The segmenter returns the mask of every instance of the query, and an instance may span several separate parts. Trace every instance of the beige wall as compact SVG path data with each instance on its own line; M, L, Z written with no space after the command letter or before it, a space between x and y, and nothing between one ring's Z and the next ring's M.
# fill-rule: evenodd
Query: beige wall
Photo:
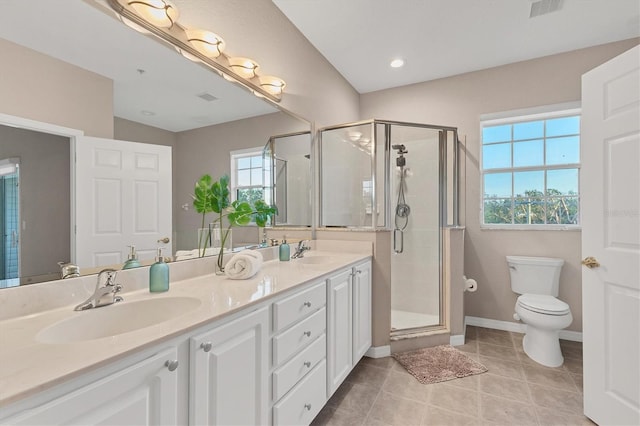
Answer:
M560 298L568 302L575 318L569 329L578 331L582 328L580 251L581 235L579 231L513 231L481 230L479 224L480 190L478 161L479 143L479 117L483 114L581 100L581 74L638 44L638 40L634 39L523 62L516 63L448 78L361 95L361 118L379 118L454 126L458 127L461 139L466 141L466 212L462 219L466 226L465 247L465 274L478 281L478 292L465 294L465 315L513 322L512 318L516 295L511 291L505 258L508 254L559 257L566 260L561 277Z
M0 38L0 56L2 60L2 66L0 82L0 113L12 115L84 131L86 136L104 137L109 138L113 136L113 82L109 79L7 41Z
M60 270L57 262L70 262L70 142L69 138L5 126L0 126L0 159L15 157L20 158L19 186L21 228L20 233L20 275L24 282L38 281L38 276L57 275Z
M265 73L278 76L287 82L281 106L320 126L358 120L359 102L359 95L351 86L309 42L270 0L253 0L249 1L227 0L217 0L216 5L216 16L209 17L211 26L224 37L228 44L226 50L233 56L247 56L257 61Z

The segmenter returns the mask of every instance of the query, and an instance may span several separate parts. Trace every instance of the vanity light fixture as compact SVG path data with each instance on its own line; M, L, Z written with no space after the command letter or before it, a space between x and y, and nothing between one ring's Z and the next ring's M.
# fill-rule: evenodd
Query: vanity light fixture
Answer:
M274 95L282 95L283 91L286 84L283 80L277 77L273 76L259 76L260 86L270 93Z
M256 62L248 58L242 57L233 57L228 59L230 66L235 73L245 78L251 78L256 77L257 73L256 72L259 66Z
M148 22L160 28L171 28L175 23L179 15L179 11L171 1L167 0L128 0L127 4L132 7L140 16Z
M103 0L116 13L121 21L139 31L158 38L174 47L178 53L195 62L200 62L229 81L242 86L252 92L255 96L263 98L275 103L280 102L286 84L282 79L272 76L262 76L258 74L259 65L250 58L242 57L231 57L225 53L225 42L221 37L212 32L201 29L188 29L177 22L179 12L170 0Z
M188 42L201 53L210 58L216 58L220 56L224 50L225 46L225 42L221 37L210 31L198 29L192 29L190 30L185 30Z

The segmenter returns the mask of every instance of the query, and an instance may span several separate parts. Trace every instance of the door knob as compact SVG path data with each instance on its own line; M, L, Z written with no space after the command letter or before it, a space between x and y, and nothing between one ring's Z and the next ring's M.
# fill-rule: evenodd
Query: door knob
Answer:
M600 264L594 257L588 256L590 257L586 257L581 263L583 263L581 264L591 269L594 268L596 268L600 266Z
M165 237L160 239L156 242L161 243L168 244L170 242L170 238L169 237Z

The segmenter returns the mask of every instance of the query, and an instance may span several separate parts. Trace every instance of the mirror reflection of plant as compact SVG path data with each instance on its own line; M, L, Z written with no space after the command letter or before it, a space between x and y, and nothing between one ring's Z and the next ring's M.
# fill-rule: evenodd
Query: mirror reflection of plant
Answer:
M229 177L225 174L217 181L213 181L210 175L206 174L201 177L195 185L193 205L197 212L202 214L201 228L205 228L205 218L208 213L216 213L218 216L213 223L219 222L221 231L221 245L218 257L218 269L223 270L223 251L232 227L246 225L254 221L258 227L264 227L270 218L277 213L277 207L268 205L263 199L254 196L251 202L240 200L230 202ZM211 228L205 237L204 231L200 235L198 245L199 257L204 257L207 244L211 236ZM223 229L223 221L226 217L227 223L227 228Z

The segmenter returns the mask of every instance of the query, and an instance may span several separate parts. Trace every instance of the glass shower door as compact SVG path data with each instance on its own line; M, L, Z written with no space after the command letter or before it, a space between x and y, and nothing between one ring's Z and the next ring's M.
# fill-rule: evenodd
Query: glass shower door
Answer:
M390 225L392 230L391 277L391 321L392 331L422 328L441 324L440 312L441 300L441 257L440 194L440 133L439 129L415 127L404 125L391 125L388 135L390 139L389 178Z

